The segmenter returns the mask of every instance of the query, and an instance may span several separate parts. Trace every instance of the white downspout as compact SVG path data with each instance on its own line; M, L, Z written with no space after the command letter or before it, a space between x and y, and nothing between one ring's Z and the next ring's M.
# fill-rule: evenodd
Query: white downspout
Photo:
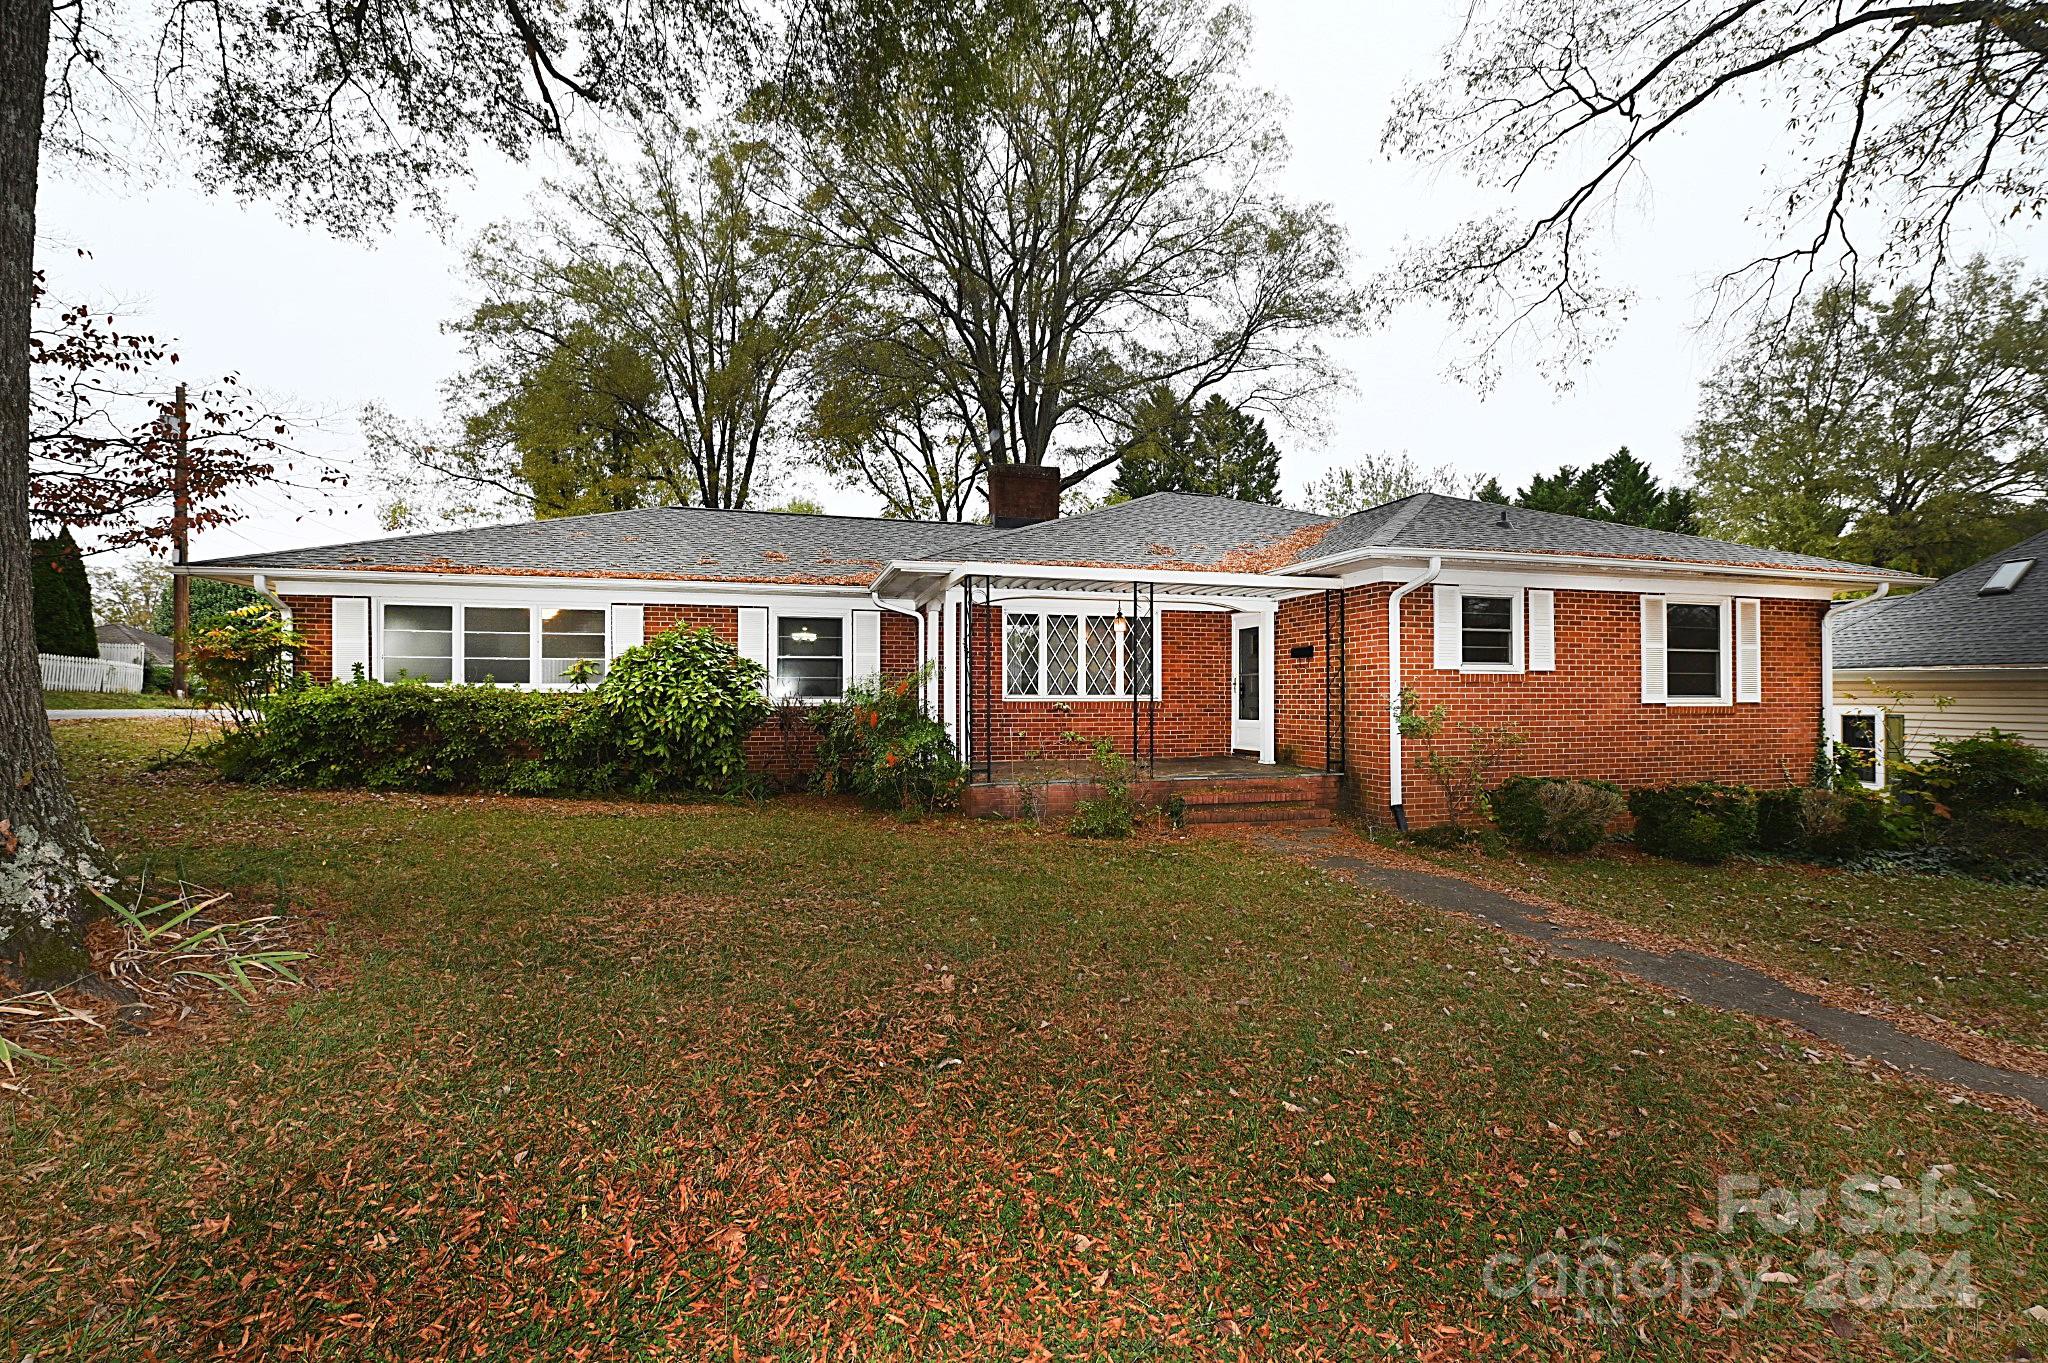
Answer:
M880 597L877 587L871 585L868 595L878 609L910 616L917 624L917 657L921 668L927 656L926 639L926 621L922 611L913 607L909 608L889 604ZM880 644L879 636L877 641L878 653Z
M1832 744L1837 741L1839 708L1835 699L1833 653L1833 638L1836 622L1842 616L1869 606L1887 596L1891 583L1880 582L1873 593L1865 597L1830 605L1823 618L1821 636L1821 683L1823 692L1821 750L1832 758Z
M1432 555L1426 571L1395 589L1389 600L1389 723L1390 808L1397 827L1405 831L1403 740L1400 725L1403 683L1401 619L1401 604L1404 597L1417 588L1432 583L1441 573L1442 557Z

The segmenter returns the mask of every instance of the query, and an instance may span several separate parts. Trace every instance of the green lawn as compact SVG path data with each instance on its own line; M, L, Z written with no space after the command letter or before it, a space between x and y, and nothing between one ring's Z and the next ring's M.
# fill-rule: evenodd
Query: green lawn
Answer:
M58 734L110 847L269 899L281 881L319 921L317 990L174 1042L140 1043L36 1080L0 1121L0 1358L80 1358L673 1358L1204 1358L2009 1359L2044 1342L2023 1311L2047 1300L2048 1129L1804 1055L1793 1040L1551 961L1467 923L1378 897L1221 839L1084 844L1018 827L899 822L811 802L673 807L267 793L141 768L159 740L141 725L95 725ZM1482 1265L1499 1251L1533 1255L1603 1233L1634 1253L1770 1256L1812 1286L1811 1252L1969 1252L1978 1306L1907 1312L1814 1310L1777 1284L1746 1319L1632 1299L1619 1326L1484 1291ZM1863 1171L1912 1183L1935 1165L1978 1199L1970 1228L1914 1237L1712 1230L1717 1175L1817 1186Z
M111 709L164 708L169 709L200 708L204 702L180 698L162 693L123 693L53 690L47 690L43 692L45 709Z
M1510 850L1491 855L1474 850L1424 855L1518 888L1710 949L1739 952L1759 962L1872 993L1884 1000L2016 1042L2048 1050L2048 889L1986 883L1956 875L1858 874L1792 863L1741 861L1705 868L1619 851L1578 858Z

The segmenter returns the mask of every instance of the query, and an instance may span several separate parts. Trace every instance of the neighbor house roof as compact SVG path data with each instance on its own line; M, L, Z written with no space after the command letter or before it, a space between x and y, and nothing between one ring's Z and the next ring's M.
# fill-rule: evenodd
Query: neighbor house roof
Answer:
M1839 572L1916 581L1911 574L1893 573L1845 561L1788 552L1697 536L1429 493L1420 493L1349 515L1295 562L1302 564L1385 548L1561 555L1685 563L1706 566L1795 569L1801 572Z
M984 526L873 518L674 507L659 507L439 532L207 560L191 565L195 570L280 572L315 569L722 581L866 586L893 560L920 556L989 531Z
M155 662L168 663L173 660L174 642L167 636L127 624L115 622L96 624L96 638L102 644L142 645L147 658Z
M1841 623L1834 638L1836 669L2048 666L2048 531L1963 569L1920 592L1859 609ZM2037 561L2010 592L1986 596L1979 592L2004 563L2031 559Z

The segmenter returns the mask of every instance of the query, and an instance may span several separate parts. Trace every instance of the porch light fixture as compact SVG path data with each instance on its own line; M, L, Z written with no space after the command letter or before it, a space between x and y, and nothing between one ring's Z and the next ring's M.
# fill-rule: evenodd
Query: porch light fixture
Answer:
M1121 639L1126 633L1129 626L1129 619L1119 610L1114 619L1113 628L1116 635Z
M818 641L818 634L807 626L793 631L790 636L793 641L807 644Z

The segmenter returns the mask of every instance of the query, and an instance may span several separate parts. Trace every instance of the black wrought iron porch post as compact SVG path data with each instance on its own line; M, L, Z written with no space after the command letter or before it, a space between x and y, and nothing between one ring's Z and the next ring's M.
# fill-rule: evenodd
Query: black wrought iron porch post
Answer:
M992 673L996 665L997 651L992 645L997 637L999 628L993 613L993 578L985 575L983 579L984 623L987 635L982 647L984 656L985 692L984 743L986 776L993 784L993 725L996 694L996 679Z
M1157 680L1163 672L1162 640L1159 628L1156 601L1156 582L1147 584L1148 652L1148 666L1145 681L1148 696L1147 753L1148 773L1156 773L1156 739L1157 719L1160 700Z

